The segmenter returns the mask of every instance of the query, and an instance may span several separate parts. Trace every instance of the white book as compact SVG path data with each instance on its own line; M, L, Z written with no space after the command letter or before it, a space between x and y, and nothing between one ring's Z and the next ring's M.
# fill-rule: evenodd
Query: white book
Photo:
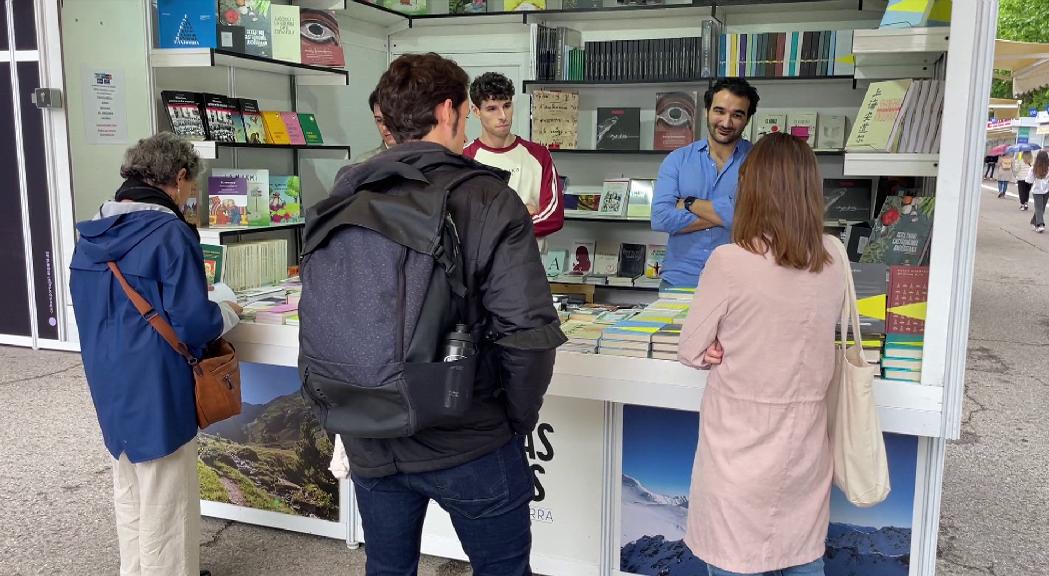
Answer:
M943 112L945 83L939 80L932 80L932 98L928 113L930 125L930 129L922 135L921 145L917 151L923 153L932 153L938 151L939 136L942 125L942 116Z
M934 127L932 109L935 97L935 89L934 82L926 79L923 83L924 99L919 103L919 107L916 111L918 124L917 128L918 132L914 136L909 151L917 153L922 151L925 139L928 134Z
M788 133L794 134L796 128L807 130L806 141L812 149L816 149L818 112L791 112L788 116Z
M753 141L757 143L764 135L775 132L785 132L787 123L787 114L779 112L759 112L755 114L753 121L754 127L754 136Z
M917 82L912 82L908 88L899 114L897 114L895 120L888 143L888 148L887 152L898 152L901 139L901 133L904 126L904 118L908 115L908 111L917 95Z
M629 196L630 184L630 179L617 179L615 180L604 180L602 188L602 193L598 211L602 215L622 217L626 215Z
M818 119L818 134L816 148L822 150L839 150L844 148L846 139L847 118L845 115L831 114L824 114L820 113Z
M901 139L900 145L898 150L902 153L911 153L915 151L920 134L917 132L920 130L922 121L925 115L925 106L928 101L930 93L928 81L924 80L917 80L912 84L917 90L916 96L906 111L906 116L904 119L904 135Z
M839 30L835 32L834 61L833 75L853 75L855 72L855 66L853 52L853 30Z

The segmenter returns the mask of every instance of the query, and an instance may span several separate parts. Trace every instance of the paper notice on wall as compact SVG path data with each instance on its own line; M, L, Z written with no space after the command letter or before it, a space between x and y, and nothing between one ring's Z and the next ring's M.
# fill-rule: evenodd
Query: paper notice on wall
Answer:
M122 70L113 68L102 69L91 67L83 67L84 84L83 88L84 122L87 144L127 144L127 129L124 74Z

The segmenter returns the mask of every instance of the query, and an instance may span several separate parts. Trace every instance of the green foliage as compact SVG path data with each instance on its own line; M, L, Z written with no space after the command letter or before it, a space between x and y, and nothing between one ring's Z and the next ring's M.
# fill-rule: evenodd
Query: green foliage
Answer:
M1017 41L1049 43L1049 26L1046 26L1045 16L1049 13L1049 0L1000 0L999 6L997 38Z
M1049 28L1046 24L1046 16L1049 12L1049 0L1000 0L999 6L997 38L1016 41L1049 43ZM1049 101L1049 86L1021 96L1022 101L1020 113L1023 117L1031 107L1044 110ZM995 80L992 85L991 97L1004 98L1012 98L1011 82Z

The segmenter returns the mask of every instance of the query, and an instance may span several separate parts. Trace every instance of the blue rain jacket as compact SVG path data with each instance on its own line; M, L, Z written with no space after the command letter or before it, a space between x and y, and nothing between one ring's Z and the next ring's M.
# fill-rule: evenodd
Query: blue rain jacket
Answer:
M221 335L223 324L219 306L209 301L200 245L191 228L170 212L149 204L111 202L104 205L98 219L77 224L80 236L71 264L70 287L80 338L84 367L106 447L115 459L125 452L132 463L165 457L197 435L193 373L185 361L139 314L105 263L114 259L129 282L171 325L178 336L198 358L206 344Z

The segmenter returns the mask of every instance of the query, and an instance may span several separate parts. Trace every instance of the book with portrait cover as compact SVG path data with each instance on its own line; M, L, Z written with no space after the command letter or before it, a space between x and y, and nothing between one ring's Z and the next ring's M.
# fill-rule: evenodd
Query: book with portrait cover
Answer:
M302 8L300 12L300 35L301 63L318 66L333 67L345 67L345 55L342 48L340 30L338 21L332 11Z
M657 94L653 150L674 150L692 143L695 138L696 115L697 109L697 92L672 92Z

